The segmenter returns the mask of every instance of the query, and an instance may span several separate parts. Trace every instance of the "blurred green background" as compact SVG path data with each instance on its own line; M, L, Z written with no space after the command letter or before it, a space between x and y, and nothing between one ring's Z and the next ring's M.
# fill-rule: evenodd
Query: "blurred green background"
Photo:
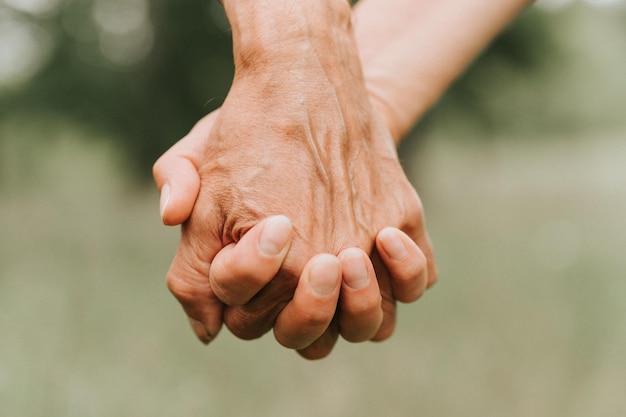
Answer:
M618 0L591 1L541 0L506 30L421 122L401 149L402 159L423 200L441 271L441 281L418 303L400 306L398 330L389 342L353 345L341 341L330 358L310 363L278 345L270 335L253 342L238 341L225 330L208 348L195 341L177 304L164 287L164 276L177 244L178 229L160 227L157 193L149 182L149 165L202 115L222 104L232 76L229 30L217 2L125 0L0 0L0 416L379 416L626 416L623 388L626 377L626 223L626 117L626 4Z

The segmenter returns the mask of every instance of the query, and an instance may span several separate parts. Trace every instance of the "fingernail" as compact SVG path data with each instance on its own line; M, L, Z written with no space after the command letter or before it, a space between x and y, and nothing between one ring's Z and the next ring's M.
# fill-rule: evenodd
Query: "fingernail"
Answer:
M259 241L259 247L262 253L267 256L276 256L286 247L291 237L292 225L290 220L286 216L280 215L269 218L264 225Z
M194 332L198 338L202 343L206 345L210 343L212 339L211 335L206 328L203 323L194 319L189 318L189 322Z
M336 289L339 281L340 269L340 265L338 259L331 255L322 255L315 260L309 272L309 282L314 292L321 296L327 296L333 293Z
M368 284L369 276L367 266L365 262L364 256L358 249L346 249L341 257L343 267L342 269L344 281L351 289L359 289L363 288Z
M167 207L169 203L170 197L170 188L169 184L166 183L161 189L160 202L160 215L162 220L164 215L164 214Z
M384 249L391 258L398 261L405 259L408 255L407 249L400 234L396 231L392 229L385 229L380 233L379 237L381 240Z

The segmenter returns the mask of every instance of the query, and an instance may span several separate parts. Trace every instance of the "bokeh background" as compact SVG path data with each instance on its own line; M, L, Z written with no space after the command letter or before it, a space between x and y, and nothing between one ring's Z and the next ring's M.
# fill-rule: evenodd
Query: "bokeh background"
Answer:
M441 273L440 282L418 303L400 306L398 330L389 342L353 345L341 341L329 359L310 363L278 345L270 335L253 342L239 341L225 331L207 348L195 340L178 305L165 289L164 276L177 244L179 230L160 226L157 194L150 182L150 167L156 157L187 132L198 118L222 104L232 76L231 38L218 2L149 0L0 0L0 416L379 416L626 416L626 249L626 3L619 0L541 0L504 32L417 126L401 147L401 158L424 203Z

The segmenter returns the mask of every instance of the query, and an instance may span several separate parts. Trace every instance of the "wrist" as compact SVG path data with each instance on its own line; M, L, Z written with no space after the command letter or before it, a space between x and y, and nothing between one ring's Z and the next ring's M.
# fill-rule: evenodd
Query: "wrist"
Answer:
M245 71L251 68L257 71L265 65L288 64L292 69L301 63L304 68L312 56L327 61L341 59L342 53L336 53L335 49L340 48L353 47L356 51L351 30L351 9L347 0L300 0L296 2L292 0L272 0L261 2L253 0L223 0L227 16L232 28L235 65L237 71Z

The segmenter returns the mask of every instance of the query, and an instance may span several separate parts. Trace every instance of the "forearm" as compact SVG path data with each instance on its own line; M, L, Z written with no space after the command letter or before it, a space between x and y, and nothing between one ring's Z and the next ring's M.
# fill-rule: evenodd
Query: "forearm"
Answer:
M361 0L354 9L354 30L359 50L368 91L377 110L382 112L397 143L402 138L416 121L441 95L452 82L503 28L533 0Z
M337 69L342 63L342 49L352 49L356 54L356 46L352 33L350 4L345 0L269 0L265 1L247 0L225 0L224 4L227 16L232 28L235 64L236 71L245 72L249 70L270 74L278 70L282 72L286 68L297 71L320 65Z

